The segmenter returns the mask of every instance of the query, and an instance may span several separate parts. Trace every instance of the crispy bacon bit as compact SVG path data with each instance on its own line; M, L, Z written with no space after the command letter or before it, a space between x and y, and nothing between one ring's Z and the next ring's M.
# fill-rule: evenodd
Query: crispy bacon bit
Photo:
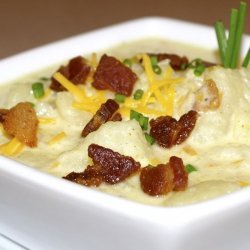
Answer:
M184 166L181 158L175 157L177 156L172 156L167 164L160 164L155 167L150 166L144 167L141 171L140 178L140 182L142 190L146 193L152 196L163 195L168 193L172 191L182 191L187 188L188 180L188 176L184 169Z
M167 165L169 164L160 164L155 167L149 166L142 168L140 176L140 181L142 190L146 193L152 196L161 195L167 194L167 193L172 191L174 187L173 183L174 175L172 169Z
M27 103L19 103L8 111L4 116L3 126L5 130L9 135L14 136L21 142L25 144L30 147L35 147L37 144L37 135L38 121L35 110L33 108L31 104L26 102Z
M84 84L90 72L91 67L87 64L86 59L80 56L79 56L70 60L67 66L61 66L57 71L61 73L63 75L73 83L77 85L78 84ZM57 92L66 90L59 82L52 78L50 88Z
M156 141L159 145L165 148L169 148L175 145L181 144L183 142L188 138L192 131L195 125L197 119L198 113L195 111L189 111L189 112L181 116L181 117L178 122L176 119L169 116L163 116L159 117L156 119L152 119L150 122L151 129L150 130L150 134Z
M86 186L93 186L98 187L102 182L102 178L99 166L98 165L95 165L91 166L87 166L87 167L84 171L79 173L73 172L69 173L67 176L63 177L63 178L79 184Z
M198 111L202 111L215 110L219 108L221 100L220 97L219 91L216 84L212 79L207 79L209 80L205 80L205 82L203 86L195 93L196 99L196 101L194 105L194 109Z
M91 144L88 149L88 155L92 158L93 162L93 166L88 166L83 172L79 173L72 172L65 177L64 178L82 185L89 186L99 186L103 182L110 184L115 184L124 180L133 174L137 172L140 168L140 163L135 161L132 157L124 156L107 148L95 144Z
M87 124L84 128L81 135L83 136L81 137L85 137L90 133L97 130L100 126L108 121L113 118L114 113L118 110L119 106L114 100L110 99L108 99L105 103L101 105L101 106L93 117Z
M189 62L187 57L182 57L178 55L174 54L163 53L155 54L151 54L151 53L148 55L152 56L156 56L158 61L159 62L163 60L168 59L170 60L170 63L171 67L175 70L185 70L187 67Z
M0 109L0 123L4 122L5 118L5 117L7 114L9 110L7 109Z
M94 79L93 83L92 84L96 89L103 90L108 89L114 92L128 96L130 96L133 90L134 85L137 79L136 75L131 69L127 67L114 57L108 56L105 53L101 58L93 77Z
M91 144L88 149L88 155L92 158L94 165L99 165L101 169L101 174L103 178L103 181L110 184L114 184L120 182L124 180L128 177L137 172L140 168L140 163L135 161L132 157L122 155L117 152L112 151L112 150L95 144Z
M114 114L110 119L110 121L122 121L122 117L120 113L118 112Z
M172 156L169 161L169 165L172 170L173 170L174 176L174 181L173 179L174 186L173 190L176 191L182 191L186 189L188 184L188 174L185 170L185 168L182 159L175 156Z

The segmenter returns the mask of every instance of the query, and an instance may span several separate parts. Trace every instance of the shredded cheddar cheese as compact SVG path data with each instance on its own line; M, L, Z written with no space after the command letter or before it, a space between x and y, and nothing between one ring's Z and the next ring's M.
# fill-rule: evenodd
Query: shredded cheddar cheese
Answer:
M0 134L3 134L4 132L3 126L0 122Z
M151 63L150 58L147 54L143 54L142 57L144 65L146 75L148 82L148 88L145 92L140 100L135 100L131 98L127 98L122 106L119 111L122 115L129 116L129 109L133 109L138 112L148 115L152 115L156 116L163 115L168 115L173 116L175 94L175 90L174 85L183 82L183 78L179 77L177 78L173 78L172 75L174 71L169 65L167 68L163 79L156 79ZM150 107L148 107L149 104L153 104L156 103L160 104L161 110Z
M47 98L47 96L48 98L51 93L51 89L49 88L48 87L45 91L45 93L43 97L39 99L42 100L43 100Z
M78 102L83 102L85 100L86 96L83 90L79 88L79 87L75 85L59 72L56 72L53 76L54 80L55 79L71 93Z
M38 120L39 120L39 124L43 124L44 125L54 123L57 121L53 118L45 117L39 117Z
M64 132L62 132L56 135L48 141L49 146L50 145L53 145L57 143L63 139L66 135L66 133Z
M11 156L18 155L23 150L24 146L18 139L14 137L13 139L8 142L4 144L0 145L0 153L1 153L6 156Z
M175 92L174 84L182 82L183 78L173 78L172 75L174 71L170 66L167 67L164 76L160 79L156 79L156 77L151 64L150 58L147 54L143 54L142 57L145 70L146 77L148 82L148 88L145 92L140 100L135 100L130 97L126 98L125 103L120 105L119 111L123 116L128 117L131 109L133 109L144 114L155 116L164 115L173 115L174 106ZM100 105L106 101L106 96L104 91L97 91L91 95L86 95L86 86L80 88L71 82L59 72L57 72L52 76L61 84L74 96L75 100L72 104L72 107L78 109L83 110L89 112L93 114L99 109ZM90 61L89 62L94 69L97 65L97 56L94 52ZM151 104L158 104L160 108L147 107ZM42 124L46 124L46 121L41 121ZM89 80L93 77L90 75Z

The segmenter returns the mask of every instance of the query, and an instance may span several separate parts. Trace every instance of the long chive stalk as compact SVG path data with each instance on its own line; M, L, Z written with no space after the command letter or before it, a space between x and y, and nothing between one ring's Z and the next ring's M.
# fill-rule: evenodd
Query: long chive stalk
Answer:
M231 64L233 51L234 47L235 40L235 36L237 28L238 14L238 10L236 9L232 9L231 11L230 22L229 33L226 50L225 57L224 66L225 68L229 68Z
M243 61L242 66L243 67L247 68L250 62L250 46L248 50L248 51Z
M241 1L237 21L237 28L235 36L235 40L233 48L232 58L230 67L232 68L236 68L238 61L240 51L242 35L243 33L245 20L246 12L246 3Z
M223 23L221 21L217 21L215 24L215 29L218 43L219 47L220 55L223 66L225 62L225 57L227 45L227 40L225 32L225 29Z

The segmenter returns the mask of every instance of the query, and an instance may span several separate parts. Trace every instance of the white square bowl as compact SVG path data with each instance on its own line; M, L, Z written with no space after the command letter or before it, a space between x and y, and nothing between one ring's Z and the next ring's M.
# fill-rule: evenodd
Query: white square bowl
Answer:
M179 207L159 207L141 204L105 194L64 180L23 165L5 157L0 157L0 233L7 236L32 250L76 250L80 249L93 250L167 250L201 250L220 249L233 250L238 249L245 250L250 249L249 233L250 229L250 188L245 188L232 194L198 204ZM88 53L111 47L120 43L150 37L158 37L205 47L215 49L217 44L213 28L165 18L152 17L131 21L67 39L5 59L0 62L0 83L7 82L27 74L62 62L79 54ZM245 35L245 39L249 45L250 37ZM242 50L246 51L247 47L245 45Z

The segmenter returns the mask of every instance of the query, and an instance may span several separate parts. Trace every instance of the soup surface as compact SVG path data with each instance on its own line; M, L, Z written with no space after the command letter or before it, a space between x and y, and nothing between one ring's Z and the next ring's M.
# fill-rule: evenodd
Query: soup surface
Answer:
M92 55L83 55L90 70L85 83L76 85L78 91L73 91L71 87L66 91L55 91L50 88L52 75L57 71L60 65L52 67L48 70L36 73L12 83L2 84L0 88L0 109L10 110L19 103L28 102L34 109L38 120L37 137L37 145L30 147L21 142L7 132L2 120L0 138L0 154L13 158L27 165L60 177L64 177L73 172L80 173L93 164L93 160L88 153L89 146L93 144L98 145L124 156L128 156L140 164L140 169L147 166L156 167L160 164L167 164L172 156L182 159L188 178L187 185L183 191L171 190L161 195L150 195L142 190L142 185L139 170L128 176L123 180L116 183L110 183L104 181L97 185L91 185L96 189L115 195L144 203L165 206L171 206L187 204L206 200L238 190L250 183L250 76L250 70L243 68L233 70L210 64L206 62L217 62L216 52L159 39L151 39L123 44L104 52L93 53ZM136 75L136 79L132 89L132 94L118 94L109 89L98 89L92 85L103 53L120 61ZM192 128L181 142L163 146L161 142L167 136L166 131L156 132L163 135L159 142L152 130L152 121L160 117L173 117L176 125L185 114L191 111L196 112L197 116ZM117 110L123 120L114 121L110 119L104 122L96 129L82 137L82 131L100 108L108 99L115 99L119 106ZM177 54L180 58L187 57L189 61L178 69L174 69L171 58L159 59L159 53ZM42 83L45 92L41 98L35 98L32 85L37 82ZM131 117L131 111L140 116L142 120ZM59 74L58 82L64 86L65 79L61 79ZM79 92L84 93L84 100L79 100ZM133 96L136 92L141 94ZM61 64L67 65L68 61ZM197 58L203 59L192 61Z

